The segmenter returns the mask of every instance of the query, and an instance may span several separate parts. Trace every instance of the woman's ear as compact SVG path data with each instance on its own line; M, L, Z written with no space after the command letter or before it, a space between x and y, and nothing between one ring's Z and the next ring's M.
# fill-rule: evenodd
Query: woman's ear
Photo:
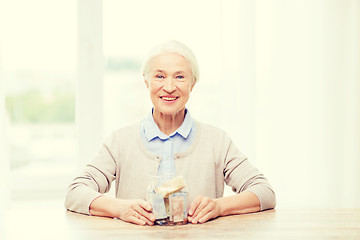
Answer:
M144 82L147 88L149 89L149 83L147 79L143 73Z
M196 79L195 79L191 86L190 91L191 93L195 85L196 81Z

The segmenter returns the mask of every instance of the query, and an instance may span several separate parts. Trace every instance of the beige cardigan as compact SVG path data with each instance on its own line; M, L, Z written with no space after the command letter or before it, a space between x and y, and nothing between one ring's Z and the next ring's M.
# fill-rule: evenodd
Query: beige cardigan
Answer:
M233 191L237 193L247 190L252 192L259 198L262 210L274 208L276 203L274 191L265 177L255 168L249 162L246 157L241 154L226 134L217 128L202 123L196 122L196 135L190 148L185 152L174 155L177 174L185 173L189 194L189 199L191 203L196 196L200 195L212 198L219 198L223 196L224 188L224 183L232 187ZM89 214L89 206L94 199L109 191L111 184L115 180L115 190L117 198L128 199L145 199L149 174L156 175L161 158L153 154L146 149L140 138L140 122L131 126L122 128L114 132L106 139L99 152L79 176L75 178L69 187L65 202L65 207L72 211Z

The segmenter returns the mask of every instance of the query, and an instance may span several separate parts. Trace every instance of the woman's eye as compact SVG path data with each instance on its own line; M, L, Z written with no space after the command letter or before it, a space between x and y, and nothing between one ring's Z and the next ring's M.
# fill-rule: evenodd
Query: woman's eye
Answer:
M180 75L176 76L177 79L184 79L184 76Z
M162 75L156 75L156 78L161 79L166 78Z

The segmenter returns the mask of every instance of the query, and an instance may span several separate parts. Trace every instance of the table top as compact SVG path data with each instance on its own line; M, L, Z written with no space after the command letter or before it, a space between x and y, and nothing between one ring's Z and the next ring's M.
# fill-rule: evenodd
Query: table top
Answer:
M360 209L279 209L250 214L221 217L203 224L191 224L176 226L138 226L115 219L90 216L74 213L60 209L22 209L6 211L0 220L0 239L70 239L83 240L102 239L106 240L117 239L263 239L304 239L308 240L315 239L360 239Z

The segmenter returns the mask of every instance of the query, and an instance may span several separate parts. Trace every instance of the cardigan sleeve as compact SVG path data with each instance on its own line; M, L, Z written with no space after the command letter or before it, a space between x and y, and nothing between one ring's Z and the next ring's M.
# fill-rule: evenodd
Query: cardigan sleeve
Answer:
M232 190L237 193L245 191L250 191L256 195L260 202L260 206L261 210L271 209L275 207L276 203L276 199L274 191L268 180L265 177L258 169L251 165L247 158L238 150L231 140L227 136L227 148L224 166L224 176L226 184L232 187Z
M86 166L81 174L75 178L68 188L68 189L65 201L65 207L69 210L77 212L90 215L89 211L89 207L93 200L94 200L103 194L109 191L111 184L115 178L116 168L116 162L113 154L111 150L115 143L115 139L114 134L106 140L93 160Z

